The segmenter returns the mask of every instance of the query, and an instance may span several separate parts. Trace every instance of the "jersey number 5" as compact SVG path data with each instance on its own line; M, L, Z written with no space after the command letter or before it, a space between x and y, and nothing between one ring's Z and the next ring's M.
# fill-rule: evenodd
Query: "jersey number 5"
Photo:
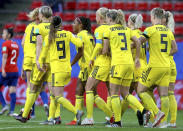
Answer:
M65 41L58 41L56 42L57 46L57 51L62 51L62 55L59 56L59 59L64 59L66 57L65 50Z
M16 50L12 50L12 53L11 54L13 55L10 61L10 64L16 64L16 62L14 61L16 57L17 53L16 54Z
M121 47L121 50L127 50L127 44L126 37L125 33L118 33L119 36L123 36L124 38L125 39L121 39L121 42L125 44L125 47Z
M167 34L161 34L161 44L165 44L165 49L161 49L161 52L167 52L167 46L168 42L163 40L164 37L167 37Z

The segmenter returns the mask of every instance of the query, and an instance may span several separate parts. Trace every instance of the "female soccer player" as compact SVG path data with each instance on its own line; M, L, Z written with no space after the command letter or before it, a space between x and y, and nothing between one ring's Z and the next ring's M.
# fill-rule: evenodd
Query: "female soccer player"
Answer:
M19 47L17 43L10 39L13 37L13 29L9 28L11 29L4 29L3 32L2 37L5 41L2 45L2 66L0 70L0 89L3 85L9 87L10 99L10 110L8 114L6 115L13 116L14 111L16 102L16 87L19 75L18 72L17 61L19 54ZM4 114L9 108L9 107L6 103L3 96L1 90L0 92L0 102L1 102L3 107L0 113L0 115Z
M46 35L48 35L49 31L50 21L52 15L52 11L50 7L46 6L43 6L39 8L39 12L38 16L40 20L43 23L41 23L35 27L34 33L36 36L36 55L34 59L34 61L36 61L33 66L33 72L31 73L30 84L31 89L28 97L27 98L22 116L18 116L14 118L24 123L27 121L27 117L30 111L31 107L37 98L41 88L44 81L47 81L50 92L51 95L52 91L50 87L51 85L51 73L49 64L49 60L48 56L45 60L46 64L47 62L47 67L43 68L46 70L41 70L40 65L41 64L42 66L42 57L39 58L40 54L42 55L42 51L41 50L42 44ZM55 111L51 111L53 110L57 107L53 106L55 105L55 102L54 97L52 100L52 94L50 97L51 101L49 115L48 120L50 120L49 122L54 124L52 119L56 118L55 117ZM57 106L60 111L60 105L57 105ZM38 63L38 67L37 65L36 63ZM59 115L57 116L60 116L60 112ZM38 62L41 61L40 63Z
M150 113L149 111L145 110L143 106L141 104L133 95L129 94L129 89L133 78L134 64L131 52L131 40L135 43L136 47L135 67L138 68L140 67L140 63L139 59L140 55L140 43L136 36L132 33L131 29L127 28L125 24L125 20L123 12L120 10L110 10L107 14L107 21L110 26L105 30L104 35L104 43L103 54L107 54L109 50L109 45L110 47L112 59L111 57L111 67L110 82L110 86L111 100L112 108L114 113L115 121L112 125L107 125L107 127L121 127L121 111L120 100L118 94L120 90L120 92L121 96L131 104L137 108L141 112L144 119L144 125L148 120L147 116L148 117Z
M79 125L81 122L81 118L84 112L77 110L77 108L72 105L70 101L63 97L64 87L66 85L70 82L71 77L71 73L70 54L70 42L71 42L77 46L79 48L83 47L82 46L82 43L80 39L75 37L71 32L63 30L61 30L62 24L62 20L59 16L55 16L52 20L50 26L50 31L48 36L46 36L45 41L45 48L43 48L43 63L45 62L44 59L46 58L48 54L47 52L49 51L50 53L49 58L50 56L50 63L52 78L52 88L53 94L55 97L55 99L56 103L60 103L61 104L67 109L72 112L76 115L77 122L75 123Z
M139 60L140 60L141 67L136 69L134 66L135 69L133 74L133 78L130 89L130 93L131 93L135 90L137 93L137 88L138 82L140 78L141 73L142 75L142 70L144 70L145 69L147 65L146 54L146 45L144 42L140 47L140 56ZM143 18L141 14L131 14L128 19L128 26L132 31L134 35L138 38L140 38L140 35L143 33L138 29L142 27L143 22ZM141 117L140 112L137 108L132 105L129 106L134 110L137 115L139 121L139 125L142 125L143 123L143 119ZM128 104L127 100L123 100L121 103L121 108L122 108L121 112L121 116L123 116L124 113L128 107L129 103ZM134 48L132 45L132 53L133 61L135 61L136 55L136 49L134 44Z
M86 82L91 71L90 66L89 68L90 59L92 55L95 43L94 44L94 39L91 32L91 23L89 18L81 17L77 17L74 21L73 26L73 30L81 40L83 44L83 46L82 48L78 48L76 47L78 52L72 62L71 65L72 66L79 60L80 71L77 82L76 93L75 107L79 110L82 110L82 106L84 103L84 95ZM69 123L65 124L68 125L76 125L76 117L74 120Z
M102 81L106 83L107 87L108 85L109 78L110 62L110 56L100 54L103 47L103 34L105 30L108 26L106 22L106 15L108 11L108 9L106 8L101 8L97 10L96 15L96 20L99 25L100 25L95 31L96 45L93 52L90 63L90 67L93 68L89 77L87 81L85 89L86 91L86 100L87 116L82 122L81 124L84 125L92 125L94 124L93 117L93 106L94 102L95 102L97 106L107 114L111 119L112 122L113 120L113 114L109 106L108 107L104 100L94 93L98 84ZM108 104L110 104L110 97L108 97ZM96 56L96 60L95 58Z
M173 56L171 56L170 66L171 68L170 77L170 81L168 91L169 103L170 117L171 115L170 124L169 122L168 127L172 127L175 128L176 126L177 109L177 104L174 93L176 78L177 75L176 64L173 58ZM165 13L165 25L174 33L175 22L174 21L173 14L171 12L167 11ZM174 40L175 42L175 39L171 39ZM177 49L177 47L174 48Z
M32 21L26 28L22 41L22 43L21 43L24 50L24 55L23 64L22 73L21 75L24 80L25 78L25 74L27 78L27 85L28 87L26 93L27 98L30 91L30 77L33 66L35 59L34 60L36 53L35 55L36 49L36 36L34 34L34 30L37 24L38 25L40 22L38 16L39 10L40 9L36 8L28 14L29 19ZM46 112L47 117L49 113L48 102L48 98L46 92L44 91L45 87L44 89L43 87L43 91L41 91L40 95L44 104L44 108ZM31 117L34 116L34 112L35 104L33 106L33 111L31 115Z
M153 124L152 123L152 127L154 127L158 126L161 121L162 123L166 122L169 110L169 105L168 90L170 74L170 56L174 54L177 50L176 50L174 45L176 44L174 40L173 39L174 37L171 31L163 25L164 11L163 9L159 8L153 8L151 12L151 21L153 26L146 28L143 34L143 37L140 38L141 42L142 43L143 43L148 40L150 49L149 47L150 56L148 65L146 70L144 70L141 77L139 81L139 84L137 89L139 97L140 97L144 104L148 105L148 109L152 109L154 114L155 114L155 120ZM151 96L147 93L147 89L153 85L157 85L159 93L161 100L161 108L162 112L158 109ZM161 127L165 126L163 124L159 126Z

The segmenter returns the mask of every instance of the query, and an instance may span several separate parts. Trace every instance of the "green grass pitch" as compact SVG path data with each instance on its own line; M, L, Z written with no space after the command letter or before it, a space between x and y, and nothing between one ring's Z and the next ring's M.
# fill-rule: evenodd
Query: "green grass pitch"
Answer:
M105 117L104 113L97 108L94 109L94 119L95 123L94 126L65 126L65 122L66 123L73 119L73 117L74 117L72 113L63 108L61 108L61 112L62 124L58 125L39 125L39 122L46 120L46 118L44 110L42 106L36 106L36 118L31 120L26 123L21 123L17 121L12 117L6 116L7 115L0 116L0 130L5 131L52 131L89 131L112 131L139 131L178 131L183 131L183 111L178 111L177 118L177 128L173 129L169 128L168 129L148 128L139 127L135 113L130 109L129 108L122 119L123 128L108 128L103 124L105 121ZM15 112L18 113L23 106L16 106L16 108ZM85 117L84 115L83 119Z

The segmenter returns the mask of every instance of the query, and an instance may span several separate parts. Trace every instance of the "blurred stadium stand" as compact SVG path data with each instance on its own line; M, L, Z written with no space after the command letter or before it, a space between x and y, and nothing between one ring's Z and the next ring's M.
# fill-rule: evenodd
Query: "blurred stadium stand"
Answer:
M132 13L141 13L143 17L144 23L142 30L146 27L151 25L150 22L150 10L155 7L161 7L172 12L174 15L175 20L176 24L175 30L176 40L179 41L183 41L183 13L182 15L183 7L183 1L179 0L148 0L150 1L144 0L127 0L129 1L121 0L68 0L1 0L0 5L0 24L1 32L3 28L11 27L10 26L14 27L16 34L17 38L21 38L23 34L23 30L25 29L25 24L29 23L26 13L35 8L39 7L43 5L50 5L54 11L54 15L58 15L62 17L64 22L63 21L64 29L66 29L72 31L72 23L75 18L75 17L82 16L88 17L91 19L92 23L92 28L93 32L96 27L97 27L95 17L95 13L98 8L102 7L106 7L111 9L113 8L117 9L121 9L124 11L126 20L127 20L129 15Z

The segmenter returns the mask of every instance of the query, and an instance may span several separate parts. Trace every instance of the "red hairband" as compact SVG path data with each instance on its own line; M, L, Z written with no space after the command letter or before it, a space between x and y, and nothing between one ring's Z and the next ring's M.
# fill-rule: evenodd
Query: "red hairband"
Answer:
M82 23L79 17L77 17L76 20L81 24Z

